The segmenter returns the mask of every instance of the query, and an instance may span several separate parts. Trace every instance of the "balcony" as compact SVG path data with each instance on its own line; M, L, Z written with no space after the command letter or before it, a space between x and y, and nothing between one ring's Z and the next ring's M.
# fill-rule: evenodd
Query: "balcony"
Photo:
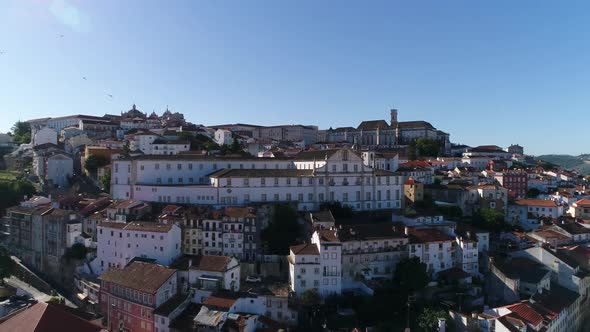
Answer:
M339 277L341 276L341 272L332 272L326 271L322 273L322 276L325 277Z

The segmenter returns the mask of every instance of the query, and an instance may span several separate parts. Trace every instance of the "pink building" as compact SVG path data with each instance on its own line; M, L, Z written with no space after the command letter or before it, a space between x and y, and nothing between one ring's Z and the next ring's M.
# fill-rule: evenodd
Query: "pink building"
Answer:
M176 270L160 265L135 261L128 265L124 269L111 268L98 278L101 282L100 295L100 308L107 321L107 326L110 331L155 331L154 324L154 311L177 293L177 279Z

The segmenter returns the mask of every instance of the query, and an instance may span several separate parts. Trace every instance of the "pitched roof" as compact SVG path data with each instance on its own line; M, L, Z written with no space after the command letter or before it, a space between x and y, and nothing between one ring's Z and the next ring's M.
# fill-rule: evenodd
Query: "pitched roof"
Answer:
M396 125L400 128L407 129L416 128L425 129L429 129L433 130L435 129L429 122L423 121L405 121L403 122L396 122L398 123Z
M290 248L294 255L319 255L318 247L314 244L308 243L307 244L303 244L292 246Z
M440 231L436 229L429 229L431 228L424 229L408 228L408 229L412 242L417 243L441 242L455 241L453 237L447 235Z
M0 324L0 332L51 332L55 331L66 332L93 332L106 331L101 327L65 311L54 305L40 302L13 316L4 322Z
M223 309L229 309L237 302L237 298L233 297L233 296L217 294L218 295L212 295L207 298L203 303L204 306L213 307Z
M370 130L383 129L387 129L390 127L386 121L384 120L372 120L368 121L365 121L361 122L359 126L358 125L357 130Z
M522 302L506 307L510 310L519 318L523 320L529 324L533 326L537 326L543 322L543 316L536 311L531 305L530 303L526 302Z
M566 221L561 220L563 221L558 221L553 224L557 227L560 228L568 233L575 235L580 234L586 234L590 233L590 229L587 228L583 226L576 222Z
M228 266L232 259L232 258L228 256L198 255L183 255L174 261L169 267L181 270L186 270L190 267L191 269L198 270L214 272L222 272L226 271Z
M337 234L339 239L342 241L355 241L396 238L402 238L406 237L403 231L403 228L396 227L396 225L390 222L383 223L367 224L344 225L339 229Z
M337 236L335 230L318 230L317 233L318 231L319 238L321 242L340 242L340 241Z
M98 277L100 278L98 279L117 284L121 286L144 292L153 294L178 270L174 269L171 269L161 265L136 261L135 261L121 269L111 268Z
M557 207L557 203L556 202L551 200L533 199L522 199L514 201L516 202L514 203L521 206L531 206L550 207Z
M584 198L584 199L579 200L573 203L576 207L590 207L590 199L588 199Z

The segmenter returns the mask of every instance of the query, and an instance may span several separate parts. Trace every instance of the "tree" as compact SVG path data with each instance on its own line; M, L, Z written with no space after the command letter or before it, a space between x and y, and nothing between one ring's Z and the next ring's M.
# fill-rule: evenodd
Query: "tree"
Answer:
M302 293L299 298L300 304L313 310L318 308L320 306L321 302L321 298L317 290L318 289L312 288Z
M234 135L231 146L230 147L230 151L233 153L237 153L242 152L242 149L236 137Z
M261 239L267 246L271 254L282 255L289 255L289 246L296 243L302 232L302 228L298 221L297 211L290 204L275 204L270 224L261 232Z
M0 280L10 277L14 272L16 265L16 263L11 259L10 255L6 249L2 248L1 250L0 248Z
M11 131L12 137L14 142L18 144L26 144L30 143L31 139L31 127L29 123L27 122L23 122L19 120L12 126Z
M29 197L36 194L36 190L32 183L28 181L22 180L15 180L13 181L0 181L0 212L7 208L15 205L22 201L25 196Z
M482 209L474 215L473 219L474 223L484 229L495 232L504 230L509 228L509 225L505 221L504 214L493 209Z
M445 322L450 322L450 318L448 314L445 310L439 309L429 308L425 308L422 313L418 317L418 324L421 329L425 331L436 331L438 327L438 321L441 317L447 321Z
M64 255L67 258L77 259L80 260L85 258L87 253L87 249L83 244L79 243L75 243L68 249Z
M416 257L402 259L398 264L395 273L395 279L399 284L403 288L410 292L421 290L427 286L430 279L427 272L427 268L426 264L420 262L420 260Z
M408 160L414 161L412 160L417 160L418 158L417 148L416 141L411 141L407 149L407 154Z
M91 154L86 158L84 165L85 169L92 173L96 172L98 168L103 167L109 164L110 160L107 158L103 156Z
M106 169L105 174L102 178L101 181L102 184L104 189L106 192L110 192L111 178L111 171L110 169Z
M434 157L439 156L441 148L440 142L434 139L428 138L420 138L416 140L416 146L419 157Z
M527 191L527 197L530 198L536 198L539 194L540 196L540 191L536 188L532 188Z

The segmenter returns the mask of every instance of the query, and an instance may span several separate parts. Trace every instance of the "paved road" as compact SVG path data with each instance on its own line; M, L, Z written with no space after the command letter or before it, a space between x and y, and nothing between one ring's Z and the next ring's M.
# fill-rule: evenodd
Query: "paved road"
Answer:
M17 288L20 288L31 294L37 301L41 302L45 302L52 297L61 297L65 299L65 304L71 307L78 307L65 296L57 292L57 290L54 290L55 294L53 295L45 293L37 289L26 282L14 276L9 277L4 280L10 285ZM25 266L24 266L19 258L15 256L10 257L18 264L31 273L35 274Z

